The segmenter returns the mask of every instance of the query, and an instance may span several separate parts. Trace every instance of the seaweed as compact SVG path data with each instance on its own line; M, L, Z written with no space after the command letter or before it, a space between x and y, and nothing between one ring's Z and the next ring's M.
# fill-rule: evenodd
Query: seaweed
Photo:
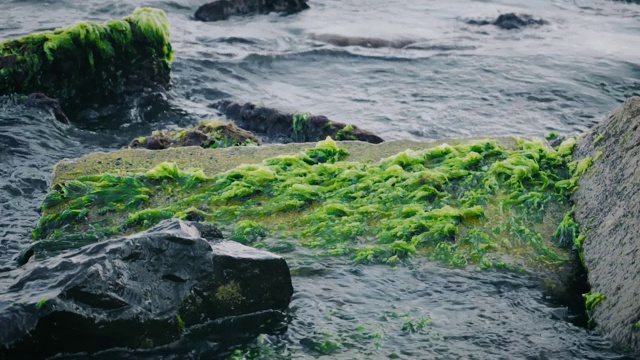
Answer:
M151 136L134 138L129 144L129 148L145 148L151 150L159 150L172 147L195 146L199 146L205 148L223 148L235 146L255 146L260 145L260 140L251 133L238 127L232 122L223 122L219 120L202 121L196 128L181 129L174 131L154 131Z
M594 313L597 305L602 301L606 300L606 296L600 293L593 293L588 293L582 295L585 300L585 307L587 314L589 318L589 326L593 327L595 326Z
M106 175L80 178L54 187L43 205L44 215L37 230L38 238L54 242L50 232L58 228L64 235L85 233L90 228L98 241L114 234L126 234L147 228L167 217L191 218L212 223L230 231L227 236L237 241L259 247L268 247L264 240L267 236L286 240L292 250L301 247L313 249L327 256L347 256L360 263L403 263L417 257L425 257L453 267L476 265L482 269L495 268L519 269L525 264L548 267L559 266L569 259L570 243L578 249L581 238L567 213L571 211L568 191L563 191L560 184L578 176L555 150L538 141L519 140L516 148L506 148L491 140L482 140L454 146L445 144L421 151L405 151L374 163L347 162L349 154L328 137L314 148L297 154L275 157L253 165L241 165L231 170L209 177L199 171L185 171L170 163L165 163L138 175ZM88 210L89 221L72 217L55 221L65 207ZM554 229L557 242L565 248L554 245ZM132 194L138 195L139 200L134 203ZM106 199L118 199L117 205ZM101 229L108 230L108 234L100 234Z
M21 38L0 43L0 94L20 93L25 94L41 92L58 99L64 107L90 101L99 101L123 93L130 88L146 86L158 86L165 87L169 84L170 69L173 53L169 40L169 24L163 11L150 8L138 8L130 15L120 20L114 20L101 24L81 22L66 28L34 34Z
M309 124L309 120L313 115L309 113L295 113L292 117L292 139L296 142L304 142L308 140L309 134L312 130Z

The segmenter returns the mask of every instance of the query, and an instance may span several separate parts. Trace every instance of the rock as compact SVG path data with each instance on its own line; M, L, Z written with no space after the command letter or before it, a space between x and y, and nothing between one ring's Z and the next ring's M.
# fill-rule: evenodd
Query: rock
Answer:
M334 143L331 139L314 144L309 143L216 149L178 148L156 151L123 150L106 154L100 153L57 164L52 187L43 204L43 215L33 236L44 241L83 243L134 230L143 230L166 218L186 218L190 214L220 225L228 238L258 247L274 248L269 239L287 239L289 251L305 250L326 256L346 256L359 263L403 264L415 257L423 257L447 266L480 269L507 269L527 272L547 288L553 296L564 301L576 294L582 303L581 291L576 291L576 279L580 279L580 263L569 241L564 241L564 219L572 208L563 184L573 179L562 144L562 153L551 148L544 139L509 138L488 139L448 139L436 142L393 141L377 144L352 141Z
M593 164L579 180L579 187L573 198L576 204L575 218L585 236L583 244L584 258L592 294L601 294L607 297L594 308L592 317L603 332L614 341L640 350L640 225L640 210L640 97L632 97L626 101L607 118L579 139L574 154L575 159L586 161Z
M49 97L44 94L40 93L34 93L29 95L25 101L25 105L37 107L44 110L48 111L59 121L68 125L69 119L63 111L58 100Z
M293 14L309 8L305 0L218 0L206 4L197 9L195 16L195 20L206 21L212 21L227 20L230 16L256 14L267 14L273 12L285 14Z
M506 14L501 14L497 19L492 21L486 20L471 20L467 21L467 24L482 26L493 25L505 30L510 30L519 29L530 26L541 25L545 25L549 23L542 19L536 19L530 16L525 14L517 15L513 13L508 13Z
M197 146L204 148L222 148L234 146L243 146L260 145L260 140L254 136L251 132L238 128L234 123L227 123L215 120L214 121L202 122L197 128L185 129L174 131L156 131L150 136L137 138L132 140L129 145L130 148L145 148L151 150L159 150L174 147Z
M288 267L284 259L272 254L220 239L203 239L202 234L218 236L219 232L214 228L173 219L160 223L146 232L92 244L73 251L30 262L23 268L0 274L0 358L40 358L60 353L97 351L116 347L151 348L174 342L191 333L207 333L212 340L236 332L246 334L254 331L265 332L264 325L269 322L279 323L292 295L292 286ZM36 255L42 250L35 244Z
M401 49L416 43L416 41L407 39L389 40L378 38L345 36L330 34L310 34L309 37L314 40L341 47L356 46L370 48L386 48Z
M299 142L312 142L319 141L329 136L336 140L357 140L377 144L383 142L383 139L372 133L354 126L332 121L324 116L316 116L306 113L287 114L274 109L249 103L241 104L223 100L209 106L217 109L230 119L234 120L236 124L242 128L263 136L267 137L270 142L282 143Z
M99 103L114 96L128 92L138 92L147 88L168 88L170 79L170 69L173 53L169 40L169 24L163 11L149 8L138 8L129 17L100 24L85 22L76 24L66 28L29 35L23 38L0 43L0 95L15 93L23 94L42 93L59 100L63 108L88 103Z

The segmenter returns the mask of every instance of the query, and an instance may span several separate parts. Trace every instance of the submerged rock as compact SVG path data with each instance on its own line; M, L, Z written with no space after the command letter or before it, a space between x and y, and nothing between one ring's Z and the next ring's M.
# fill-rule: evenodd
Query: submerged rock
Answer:
M35 254L53 255L47 258L29 262L25 267L0 274L0 354L0 358L33 358L68 352L93 352L114 347L149 348L171 343L190 333L208 334L211 341L234 333L264 332L267 324L278 325L293 293L288 266L284 259L266 252L246 247L235 242L203 237L221 235L214 227L172 219L161 222L146 232L97 243L58 255L48 252L50 244L35 243Z
M30 106L34 106L49 112L59 121L63 123L68 124L69 120L67 116L62 109L58 100L49 97L44 94L40 93L34 93L29 95L25 101L25 105Z
M530 26L543 25L549 24L548 22L542 19L535 19L529 15L523 14L519 15L512 13L508 13L506 14L502 14L496 19L491 21L489 20L471 20L467 21L467 24L480 26L493 25L505 30L510 30L519 29Z
M319 41L341 47L356 46L370 48L386 48L401 49L416 43L416 41L407 39L389 40L380 38L362 37L346 36L330 34L310 34L309 37L313 40Z
M267 14L272 12L276 12L284 14L292 14L309 8L305 0L218 0L205 4L198 8L195 14L195 19L203 21L212 21L227 20L230 16L256 14Z
M15 93L23 94L42 93L59 100L64 107L85 103L100 102L119 94L140 91L146 88L167 88L170 80L170 65L173 53L169 40L169 23L163 11L150 8L138 8L129 17L100 24L85 22L79 23L66 28L34 34L23 38L0 43L0 95Z
M583 235L577 243L583 251L583 257L592 291L587 299L591 304L592 318L601 330L614 341L640 350L640 150L640 96L629 99L607 118L578 140L574 157L584 163L584 174L578 183L579 187L574 196L576 205L575 218Z
M266 137L272 142L284 143L295 142L312 142L319 141L329 136L337 140L357 140L377 144L385 141L373 133L360 129L355 126L332 121L324 116L316 116L306 113L287 114L274 109L249 103L241 104L224 100L209 106L217 109L230 119L234 120L236 124L242 128Z
M172 147L199 146L205 148L222 148L234 146L243 146L260 145L260 140L250 132L239 128L232 123L227 123L215 120L213 121L203 122L196 128L173 131L159 131L155 132L150 136L137 138L132 140L129 145L130 148L145 148L151 150L159 150Z

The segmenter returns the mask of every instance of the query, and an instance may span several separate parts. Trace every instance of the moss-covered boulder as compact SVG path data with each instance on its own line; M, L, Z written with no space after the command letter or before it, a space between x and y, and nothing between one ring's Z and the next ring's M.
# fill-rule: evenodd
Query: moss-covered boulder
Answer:
M169 23L163 11L150 8L138 8L130 15L120 20L109 21L103 24L81 22L66 28L34 34L23 38L0 43L0 95L15 93L26 94L39 92L60 100L63 107L72 106L88 102L99 102L129 91L136 91L146 88L167 88L170 80L170 69L173 53L169 40Z
M151 152L128 150L106 154L94 154L78 160L62 162L56 168L53 188L44 201L42 218L33 236L44 252L62 242L68 247L79 246L122 234L141 231L167 218L195 218L218 225L234 240L260 247L270 238L283 239L297 247L304 247L325 255L347 257L358 263L404 264L415 257L426 257L447 266L483 269L504 268L516 271L525 270L534 273L558 294L563 294L575 279L578 262L572 249L575 240L570 213L572 206L568 197L575 187L577 164L568 162L573 143L570 139L554 150L542 139L502 138L498 139L454 140L427 143L411 142L392 142L376 145L359 142L334 142L330 139L319 143L219 149L182 148Z
M209 340L228 338L233 334L254 335L279 327L293 292L289 270L285 261L278 256L233 242L212 238L221 235L214 227L172 219L162 222L146 232L89 245L60 255L37 259L26 266L4 274L0 286L0 359L36 359L63 353L92 352L117 347L146 349L171 343L193 334L206 333Z
M260 140L254 136L251 132L238 128L233 122L224 122L217 120L201 122L197 127L172 131L156 131L150 136L134 138L130 143L129 147L134 149L139 148L143 148L151 150L159 150L174 147L197 146L204 148L222 148L236 146L255 146L260 145Z
M587 306L592 318L602 332L616 342L640 350L640 145L640 96L629 99L602 122L578 139L574 157L580 161L591 165L578 182L579 187L574 196L576 206L575 219L582 233L579 243L591 287L591 294L586 296Z
M333 121L322 115L313 115L309 113L297 113L293 114L285 113L275 109L249 103L241 104L224 100L209 106L218 110L242 128L253 132L266 138L268 142L277 143L304 142L313 142L320 141L329 136L337 140L357 140L376 144L381 143L385 140L368 131L360 129L355 126Z

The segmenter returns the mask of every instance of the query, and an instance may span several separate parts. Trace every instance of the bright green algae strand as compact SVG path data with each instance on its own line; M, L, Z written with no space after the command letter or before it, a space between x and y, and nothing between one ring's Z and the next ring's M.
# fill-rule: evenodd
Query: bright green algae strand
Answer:
M136 82L154 81L168 83L173 53L170 42L169 24L165 14L162 10L150 8L138 8L129 17L100 24L88 22L80 22L66 28L34 34L19 39L0 42L0 95L15 93L26 94L40 92L59 99L64 104L76 103L91 98L98 99L123 92L129 82ZM148 67L144 75L129 77L129 73L134 73L144 67Z
M509 150L490 140L474 141L467 144L452 146L446 144L422 151L408 150L374 163L347 162L348 154L329 138L318 143L315 149L296 154L271 158L258 165L244 165L208 178L202 171L183 171L171 163L164 163L142 174L121 176L107 174L82 177L55 185L43 203L44 215L34 233L37 253L52 254L62 249L77 247L117 235L134 233L151 227L162 220L173 217L209 222L222 228L234 240L258 247L267 247L267 239L280 239L281 244L317 249L321 254L348 256L360 263L399 263L419 255L456 268L466 266L520 268L524 266L559 266L569 259L569 250L579 236L575 223L567 219L572 209L568 197L573 190L565 182L574 183L577 166L541 141L518 140L518 149Z

